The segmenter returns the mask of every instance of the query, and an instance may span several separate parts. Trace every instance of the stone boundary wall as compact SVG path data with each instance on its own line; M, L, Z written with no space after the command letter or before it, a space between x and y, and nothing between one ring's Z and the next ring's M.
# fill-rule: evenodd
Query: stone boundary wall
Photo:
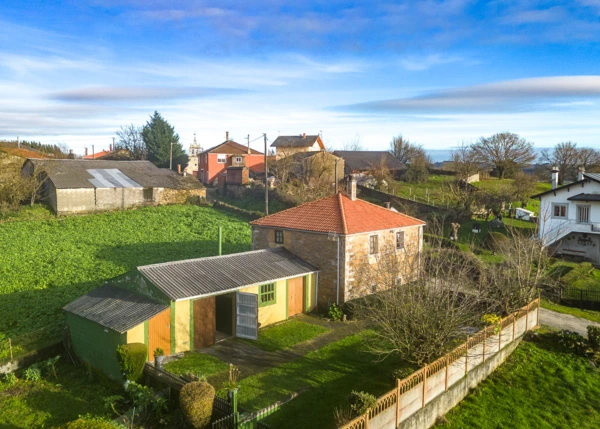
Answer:
M505 361L520 342L527 331L535 329L539 326L539 316L540 298L501 320L498 325L490 326L471 337L463 344L446 355L402 380L397 380L397 387L379 398L376 407L341 427L340 429L426 429L435 425L437 418L442 416L469 394L469 390L483 380Z

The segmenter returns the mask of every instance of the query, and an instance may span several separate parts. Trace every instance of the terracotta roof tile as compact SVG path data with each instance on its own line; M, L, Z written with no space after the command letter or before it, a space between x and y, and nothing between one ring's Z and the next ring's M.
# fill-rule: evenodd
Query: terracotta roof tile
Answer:
M342 193L311 202L258 219L249 223L252 225L320 232L335 232L341 234L352 234L411 226L424 225L424 221L399 213L395 212L360 199L352 200Z

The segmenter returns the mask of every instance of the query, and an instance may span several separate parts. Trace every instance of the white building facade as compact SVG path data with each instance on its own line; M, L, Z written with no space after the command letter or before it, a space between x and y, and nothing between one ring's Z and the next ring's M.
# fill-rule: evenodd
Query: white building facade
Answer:
M556 255L562 255L577 256L596 264L600 264L600 174L581 172L577 181L560 187L557 186L557 172L553 172L553 189L534 196L540 199L539 226L539 237L545 245L550 247Z

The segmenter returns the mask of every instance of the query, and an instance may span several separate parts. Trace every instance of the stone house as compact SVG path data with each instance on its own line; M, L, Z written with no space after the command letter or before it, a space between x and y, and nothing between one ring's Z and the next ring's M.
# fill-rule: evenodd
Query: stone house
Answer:
M373 169L377 169L383 166L390 170L391 174L395 176L401 171L406 170L407 166L397 158L387 151L348 151L338 150L333 152L333 154L343 159L345 163L345 174L362 174L367 173Z
M404 273L396 280L400 283L408 281L416 275L423 247L423 221L373 204L356 197L356 181L351 175L346 196L342 192L249 222L253 231L253 249L264 249L276 247L283 247L319 269L319 283L318 300L321 307L333 302L342 303L375 292L378 285L364 284L359 280L359 272L366 266L375 266L381 256L395 256Z
M319 135L306 135L305 133L298 136L280 136L269 146L275 149L277 159L281 158L302 152L313 152L324 151L325 147Z

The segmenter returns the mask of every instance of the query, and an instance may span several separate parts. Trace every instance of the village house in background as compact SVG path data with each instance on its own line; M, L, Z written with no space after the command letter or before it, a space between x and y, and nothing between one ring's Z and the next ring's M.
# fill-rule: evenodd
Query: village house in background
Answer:
M332 183L342 181L345 176L344 172L345 164L343 159L331 153L324 151L311 151L307 152L298 152L290 156L290 176L303 180L309 183L313 180L321 180Z
M280 136L269 146L275 149L276 159L292 155L301 152L313 152L324 151L325 147L319 135L306 135L305 133L297 136Z
M163 349L167 355L211 346L220 338L235 337L257 339L258 328L285 320L295 315L314 310L318 287L318 270L284 249L269 249L227 255L163 263L139 267L134 271L115 278L64 307L72 345L77 356L115 380L122 380L121 371L115 350L120 344L141 343L148 345L148 361L157 347Z
M545 245L550 247L556 255L565 255L578 257L596 264L600 264L600 173L586 173L580 166L577 181L558 187L559 173L558 168L552 167L552 189L531 197L540 199L540 209L538 219L539 225L538 229L539 237Z
M229 139L229 133L226 131L226 141L218 145L202 151L198 156L198 177L203 184L210 185L217 185L220 174L226 172L228 167L246 167L251 171L257 173L264 172L264 154L247 146L238 143Z
M358 174L360 175L368 173L374 169L380 168L383 166L388 169L393 176L396 176L398 172L405 170L407 166L387 151L349 151L337 150L332 153L345 161L345 175Z
M112 145L113 144L109 145L109 150L105 150L103 149L97 152L93 151L92 150L91 154L86 146L83 158L85 160L104 159L109 156L113 154L113 149Z
M319 304L325 308L328 303L341 303L376 292L376 285L363 285L355 280L363 264L375 264L383 252L394 252L400 264L408 269L403 277L398 279L399 284L409 281L416 272L423 246L423 221L356 198L356 180L352 176L348 182L347 196L341 193L314 201L249 222L253 232L253 249L265 249L277 247L283 247L319 269ZM415 268L413 273L410 267Z
M193 141L190 145L189 150L189 159L188 164L184 170L184 174L193 175L194 177L198 177L199 166L199 155L202 151L202 147L197 143L196 139L196 135L194 132L194 137Z
M28 175L36 174L44 182L41 194L41 199L47 203L56 214L122 209L145 205L183 203L190 197L206 197L206 189L193 177L184 177L169 169L159 168L149 161L72 160L68 159L29 159L23 164L22 173Z

